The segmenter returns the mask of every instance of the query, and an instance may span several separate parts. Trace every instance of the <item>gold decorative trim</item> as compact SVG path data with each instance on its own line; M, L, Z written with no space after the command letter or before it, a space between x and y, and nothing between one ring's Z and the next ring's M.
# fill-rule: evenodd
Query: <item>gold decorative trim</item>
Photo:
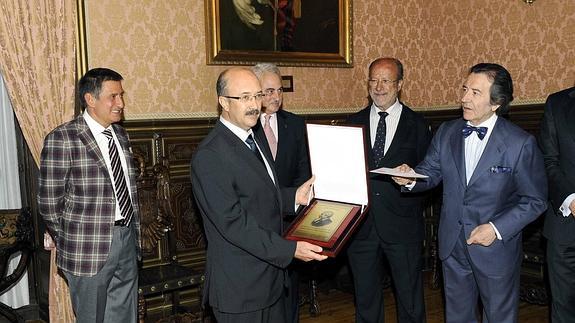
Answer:
M217 112L192 112L190 113L154 113L132 114L128 114L124 117L126 121L139 120L151 120L174 119L196 119L217 118L218 116Z
M137 120L150 120L173 119L202 119L217 118L218 116L217 112L193 112L189 113L154 113L142 114L126 115L126 121ZM301 109L288 109L289 111L298 115L322 115L345 114L349 114L357 112L365 107L359 104L358 106L338 108L321 107L317 107ZM415 111L435 111L459 109L460 105L439 105L410 107ZM546 99L526 99L514 101L510 107L533 105L540 104L544 104Z
M86 33L86 24L85 5L84 0L76 0L77 12L76 37L76 75L78 80L87 72L88 60L87 50Z
M436 106L411 107L416 111L434 111L449 110L458 109L461 107L458 105L434 105ZM544 104L546 99L522 99L524 100L519 100L513 101L513 102L510 106L512 107L521 106L541 104Z
M339 36L339 53L299 52L264 51L254 50L225 50L221 48L220 23L220 17L219 0L205 0L205 5L204 9L206 26L206 63L209 65L251 65L257 62L274 62L281 66L312 67L334 67L353 68L353 44L352 25L353 13L352 0L339 0L339 25L341 29L341 33Z

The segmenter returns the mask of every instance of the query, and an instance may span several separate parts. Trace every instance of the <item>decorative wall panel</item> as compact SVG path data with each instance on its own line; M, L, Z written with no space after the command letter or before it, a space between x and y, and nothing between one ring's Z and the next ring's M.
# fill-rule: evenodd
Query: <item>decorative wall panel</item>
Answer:
M510 70L515 81L516 103L542 102L549 93L574 85L575 79L575 1L541 0L529 5L519 0L465 0L455 1L433 0L424 1L414 0L397 1L387 0L353 0L353 36L354 68L282 67L283 74L293 76L294 92L284 94L287 110L306 114L356 111L367 103L366 76L368 63L378 56L396 56L404 62L406 72L402 99L416 109L445 108L457 105L458 90L469 66L482 61L500 62ZM89 67L107 66L118 70L125 78L124 86L127 93L126 119L195 118L216 116L215 80L225 66L206 66L204 11L203 2L197 0L147 1L131 0L86 1L86 12Z

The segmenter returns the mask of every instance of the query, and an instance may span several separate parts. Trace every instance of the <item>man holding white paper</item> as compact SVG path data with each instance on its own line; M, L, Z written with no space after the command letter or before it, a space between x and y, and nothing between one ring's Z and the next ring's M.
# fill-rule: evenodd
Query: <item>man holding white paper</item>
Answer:
M547 207L547 184L543 159L534 137L499 115L506 113L513 98L513 88L511 76L503 66L491 63L481 63L472 67L463 86L460 99L464 117L441 124L423 161L414 168L416 172L430 177L416 182L409 178L393 177L396 182L415 192L426 190L443 183L443 200L438 232L439 256L442 262L445 294L445 322L477 322L481 314L477 310L479 297L483 306L483 322L517 322L519 295L519 280L522 257L522 229L541 214ZM403 171L412 171L406 164L397 168Z
M383 289L384 257L388 259L395 288L397 304L398 322L425 322L425 308L423 294L422 265L422 251L424 235L423 195L413 195L402 193L400 187L391 180L390 176L370 173L370 207L365 220L353 238L348 250L348 257L354 280L356 308L356 322L376 323L384 322ZM408 160L417 165L423 158L432 136L424 118L400 102L398 96L403 84L403 67L401 62L394 58L380 58L373 61L369 67L368 88L372 104L348 118L347 124L364 126L365 143L370 171L382 167L395 167Z

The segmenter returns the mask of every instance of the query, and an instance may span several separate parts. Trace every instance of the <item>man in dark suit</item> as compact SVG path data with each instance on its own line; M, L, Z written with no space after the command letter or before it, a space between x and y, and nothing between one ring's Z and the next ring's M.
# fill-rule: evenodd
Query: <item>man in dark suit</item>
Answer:
M256 64L252 69L258 78L262 87L264 96L262 100L262 113L259 121L253 129L263 142L267 142L274 158L279 187L297 187L303 184L311 175L309 165L305 128L305 122L303 118L282 109L283 99L283 92L280 69L275 65L268 63ZM290 282L287 287L285 304L289 322L299 322L299 316L299 276L296 269L297 263L293 263L288 269L288 274L290 278ZM284 217L284 230L288 228L294 218L287 213Z
M294 212L297 206L308 204L313 178L296 188L280 188L270 149L256 136L254 141L252 127L258 122L263 94L259 81L251 70L244 68L231 68L221 73L216 86L221 112L220 118L213 129L197 148L191 163L193 192L202 216L208 244L204 301L210 304L218 322L286 322L284 299L285 269L294 257L304 261L315 260L324 260L327 256L320 255L321 247L302 241L289 241L282 238L282 213Z
M57 264L68 280L73 308L78 322L137 322L137 262L140 246L140 228L135 169L127 132L117 123L122 119L124 107L122 76L116 72L106 68L96 68L87 72L79 81L79 98L85 111L73 120L59 126L46 136L41 156L39 180L38 202L39 210L57 247Z
M533 136L498 115L505 114L513 97L512 79L508 71L500 65L489 63L481 63L472 67L462 89L461 98L463 117L441 125L434 137L424 160L414 169L418 173L428 175L426 179L415 181L407 178L393 177L401 185L407 185L406 190L420 191L432 188L443 182L443 199L439 227L439 256L442 261L446 307L445 316L447 322L478 322L477 304L479 296L483 306L483 322L517 322L520 268L522 259L522 229L544 212L547 206L547 183L542 155ZM408 166L404 165L397 168L402 171L412 171Z
M551 316L552 322L575 322L575 177L575 86L553 94L548 97L540 130L540 146L542 151L549 182L549 192L550 204L545 219L543 234L548 239L547 246L547 261L551 292Z
M393 182L389 176L370 174L370 209L365 221L353 238L347 253L354 280L356 311L356 322L384 322L383 291L382 284L384 269L383 256L387 258L395 288L399 322L425 322L425 308L423 294L422 267L422 242L424 238L424 223L422 201L422 196L402 193L400 187ZM373 61L369 67L368 90L372 102L369 106L348 118L347 123L364 126L366 150L368 154L369 169L384 167L396 167L406 160L417 165L423 158L432 136L424 119L397 99L403 84L403 67L400 61L394 58L380 58Z

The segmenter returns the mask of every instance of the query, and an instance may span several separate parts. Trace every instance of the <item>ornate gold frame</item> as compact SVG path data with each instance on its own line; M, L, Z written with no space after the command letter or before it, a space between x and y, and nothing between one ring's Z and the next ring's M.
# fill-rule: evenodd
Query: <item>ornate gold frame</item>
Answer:
M206 42L206 56L208 65L249 65L259 62L273 62L283 66L303 66L326 67L353 67L352 42L352 0L339 0L339 53L288 52L266 51L232 50L222 50L220 39L220 27L219 0L205 0Z

